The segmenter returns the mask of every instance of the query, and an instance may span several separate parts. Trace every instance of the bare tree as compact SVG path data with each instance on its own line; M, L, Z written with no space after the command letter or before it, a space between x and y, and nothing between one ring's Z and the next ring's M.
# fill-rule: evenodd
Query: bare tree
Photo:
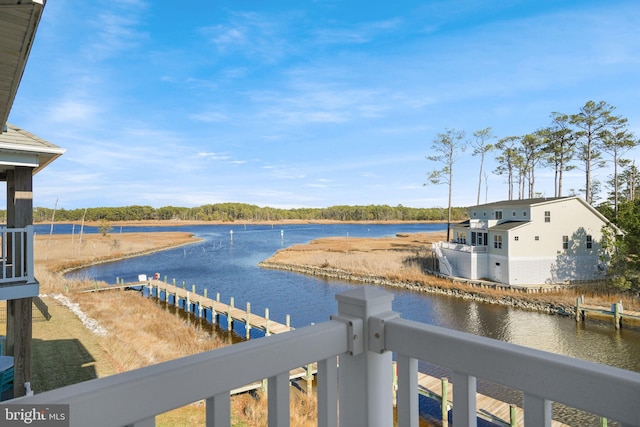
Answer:
M563 192L563 173L576 167L570 163L575 154L576 137L569 125L569 115L553 112L551 115L552 121L552 125L548 128L542 130L541 133L545 140L544 149L547 155L547 163L554 167L555 176L554 183L554 197L561 197Z
M502 153L495 159L498 161L498 165L495 170L494 173L507 176L508 196L508 200L513 200L513 193L515 178L515 174L517 170L517 165L519 162L520 155L517 150L517 145L520 138L516 136L511 136L500 139L496 145L496 148Z
M453 165L458 159L461 153L465 151L466 147L463 143L465 132L453 129L445 129L445 133L439 133L434 139L432 143L431 149L434 154L426 156L427 160L443 164L443 168L432 170L428 176L428 183L437 185L444 184L448 184L448 207L447 230L447 241L450 241L450 230L452 210Z
M528 198L534 197L535 193L535 174L536 168L543 160L543 141L542 133L540 131L525 135L520 140L520 150L522 154L524 179L527 185L527 189L526 193ZM523 187L523 199L525 193Z
M609 129L605 130L602 135L602 151L610 155L614 168L613 183L614 213L616 220L618 215L619 187L618 167L623 166L629 162L622 158L623 155L633 148L637 146L639 142L635 139L633 134L627 128L627 119L620 119L617 124L612 125Z
M593 193L594 186L592 182L592 173L594 169L603 167L604 163L602 160L602 140L606 131L613 126L620 123L621 118L612 114L615 108L603 101L596 103L593 101L588 101L584 106L580 108L580 113L570 116L570 123L576 126L579 130L576 134L578 142L578 157L584 163L585 179L585 199L588 203L592 203L594 198Z
M481 190L483 174L483 166L486 153L493 150L496 147L492 144L488 143L489 140L495 138L491 127L487 127L487 128L479 130L473 133L475 140L470 144L474 149L472 153L473 156L480 156L480 162L477 197L477 205L481 204L480 203Z

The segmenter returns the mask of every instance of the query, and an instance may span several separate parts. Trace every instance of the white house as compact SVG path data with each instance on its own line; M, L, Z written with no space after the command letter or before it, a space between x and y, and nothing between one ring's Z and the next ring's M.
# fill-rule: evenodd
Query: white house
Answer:
M452 276L473 279L483 279L513 285L531 285L593 280L603 276L606 266L601 260L603 227L610 226L617 233L621 232L595 209L578 196L553 198L542 198L504 201L470 207L470 220L452 226L452 241L439 243L433 247L439 259L440 272Z

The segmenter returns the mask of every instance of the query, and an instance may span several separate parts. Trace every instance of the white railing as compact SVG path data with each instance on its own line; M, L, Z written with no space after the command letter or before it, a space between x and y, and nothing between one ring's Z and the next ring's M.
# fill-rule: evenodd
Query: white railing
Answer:
M432 244L432 247L438 259L440 266L440 272L453 277L453 271L452 267L447 258L442 251L441 248L444 242L437 242Z
M487 253L487 246L473 246L468 244L455 242L440 242L442 248L460 252L477 253Z
M487 231L487 230L489 226L489 220L484 219L484 220L483 220L474 219L470 220L469 225L471 229L479 229Z
M337 295L338 313L330 321L281 334L245 342L221 349L188 357L7 402L23 406L41 404L69 404L70 426L124 426L147 427L155 425L155 415L200 400L206 401L207 426L230 426L230 391L242 385L268 377L268 426L289 426L289 370L318 360L318 423L319 427L342 426L388 427L393 425L392 390L392 352L396 352L398 367L398 426L418 427L418 359L452 369L452 381L454 386L453 427L476 426L476 377L524 391L524 414L526 427L551 425L551 402L556 401L618 421L623 426L640 426L640 374L403 319L390 309L393 296L380 288L362 287Z
M0 283L24 282L31 283L35 282L34 273L33 227L34 226L28 226L24 228L14 228L0 227L1 250L0 257Z

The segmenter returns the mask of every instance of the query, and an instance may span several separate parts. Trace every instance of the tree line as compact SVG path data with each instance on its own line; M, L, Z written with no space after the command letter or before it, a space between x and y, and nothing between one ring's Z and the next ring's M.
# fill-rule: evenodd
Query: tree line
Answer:
M34 222L88 222L103 221L114 222L121 221L176 220L187 221L191 220L233 222L239 221L256 222L287 220L317 221L321 220L354 221L447 221L447 209L438 207L430 208L416 208L401 206L378 205L354 206L341 205L324 208L300 208L284 209L241 203L220 203L218 204L208 204L192 208L168 206L157 208L149 206L102 207L70 210L65 209L33 208ZM453 208L453 217L457 220L468 219L468 208Z

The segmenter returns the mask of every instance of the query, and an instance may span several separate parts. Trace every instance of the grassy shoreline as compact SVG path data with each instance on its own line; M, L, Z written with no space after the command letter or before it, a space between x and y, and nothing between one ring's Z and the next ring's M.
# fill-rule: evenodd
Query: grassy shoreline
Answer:
M640 300L626 294L613 292L603 292L600 287L591 285L573 286L541 293L527 293L510 290L477 287L463 283L456 282L425 273L432 268L430 264L431 243L445 239L445 232L429 232L404 234L388 238L346 238L342 237L321 238L304 245L295 245L280 250L271 257L261 263L262 267L288 270L307 274L409 289L421 292L468 298L487 303L513 306L520 308L556 314L570 315L574 309L576 298L582 295L592 304L609 307L612 302L622 301L627 310L640 311Z

